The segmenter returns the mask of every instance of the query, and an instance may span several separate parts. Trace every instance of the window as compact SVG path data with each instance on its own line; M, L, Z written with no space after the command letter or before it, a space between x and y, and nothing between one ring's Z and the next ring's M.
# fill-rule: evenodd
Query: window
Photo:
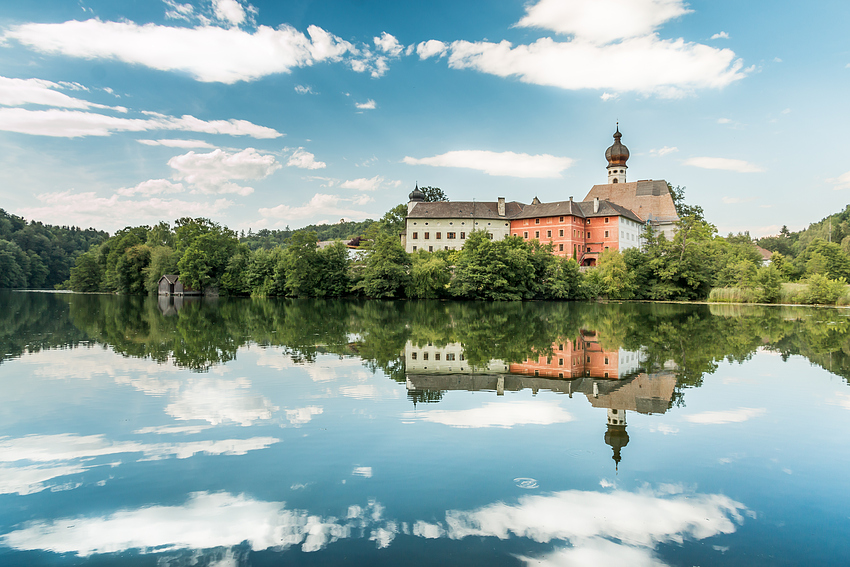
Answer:
M493 234L488 232L487 234L487 238L490 240L493 240Z
M559 358L559 365L562 366L563 366L564 362L564 359L563 358Z
M563 344L559 344L559 346L558 350L562 351L564 350L564 346Z
M424 235L424 239L429 239L430 235L430 233L429 232L425 232Z
M539 231L535 231L535 238L539 239L539 235L540 235Z
M609 217L605 217L604 219L604 223L607 223L605 224L609 223Z
M607 372L604 373L604 378L609 378L609 373Z
M591 362L591 360L590 356L587 356L586 358L586 362L589 363Z
M607 365L609 364L609 359L606 355L606 357L604 357L604 364Z
M455 354L453 353L447 353L446 356L446 361L454 361L455 359Z
M586 224L589 224L587 225L591 224L591 219L587 219Z
M428 248L429 250L427 251L432 252L433 252L433 246L429 246Z
M563 223L564 222L564 218L562 215L559 220L559 222Z
M539 375L539 370L535 370L534 373L535 377L538 377Z
M604 249L607 250L610 248L607 246L605 246Z
M559 244L559 251L562 252L564 251L564 246L563 244Z
M429 359L429 353L425 352L423 354L423 360L426 361Z
M605 232L604 230L604 234L605 238L608 238L609 236L609 231L606 230Z
M513 233L513 236L516 237L518 236L518 233Z
M538 218L536 219L535 220L535 224L540 224L540 219Z
M559 232L559 236L562 237L564 236L564 231L562 228Z
M586 235L587 238L590 238L591 237L591 233L588 231ZM427 235L427 233L425 234ZM427 238L427 236L425 237Z
M441 357L441 354L439 353L435 353L434 361L439 361Z
M417 352L412 352L411 354L411 358L412 360L416 360L417 358Z
M449 239L455 239L456 237L456 233L454 232L448 232L446 236L448 240Z
M523 236L526 240L528 237L528 233L527 231L523 233Z
M461 232L460 235L460 239L465 239L465 232Z
M588 246L586 251L589 253L590 251L591 253L591 247Z
M414 252L417 251L417 245L416 247L414 244L413 249Z
M441 232L437 232L436 235L436 239L441 239L441 234L442 234Z
M460 358L459 359L460 361L464 361L465 360L464 355L465 354L460 354Z
M449 250L449 247L448 246L444 246L444 250Z

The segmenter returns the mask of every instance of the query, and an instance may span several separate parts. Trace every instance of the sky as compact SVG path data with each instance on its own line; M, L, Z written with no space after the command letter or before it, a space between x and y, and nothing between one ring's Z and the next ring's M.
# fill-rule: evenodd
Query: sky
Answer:
M84 0L0 1L0 208L32 220L108 230L202 215L238 231L377 218L406 198L415 185L441 187L451 200L582 200L594 184L607 182L605 153L618 122L629 153L627 180L661 179L686 188L686 201L700 205L721 234L748 230L754 237L777 233L784 224L794 231L846 207L850 196L850 155L843 134L850 129L850 43L845 30L850 13L847 0L793 1L572 0L356 1L139 0L131 2Z

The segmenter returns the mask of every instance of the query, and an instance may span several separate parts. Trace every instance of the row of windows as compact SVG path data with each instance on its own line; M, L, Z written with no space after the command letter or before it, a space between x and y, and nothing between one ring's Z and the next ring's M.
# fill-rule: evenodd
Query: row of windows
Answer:
M446 239L457 239L457 233L455 232L446 232ZM442 239L442 232L435 232L435 239ZM419 239L418 232L412 232L412 239ZM424 232L424 239L430 239L430 232ZM461 240L465 239L465 232L460 232L460 238Z
M566 217L563 216L559 217L559 222L563 223L565 218ZM536 218L535 220L535 224L540 224L541 219L540 218ZM609 223L609 217L604 217L604 223ZM586 224L591 224L591 219L586 219ZM578 217L573 217L573 222L577 222L578 221ZM528 224L528 221L525 221L525 224Z
M446 353L445 358L446 361L455 361L456 357L455 353ZM422 352L422 361L429 361L429 352ZM441 353L437 352L438 353L434 353L434 361L441 361ZM411 352L411 360L417 360L418 356L418 352ZM465 359L464 354L459 354L459 361L464 361Z
M564 364L564 359L559 357L558 361L558 365L563 366ZM604 358L604 364L609 366L609 359L606 355ZM547 356L546 364L552 364L552 358ZM574 367L577 363L577 358L572 358L572 364ZM587 363L591 363L591 357L587 355L586 360ZM531 358L526 361L529 363L536 363L537 361L532 360Z
M534 238L540 239L540 231L534 231ZM548 238L552 238L552 231L548 229L546 236ZM523 238L528 239L529 235L529 232L525 231L523 233ZM559 237L564 237L564 229L559 230ZM604 237L609 239L609 232L607 229L604 233ZM591 232L586 232L586 237L591 239ZM573 237L577 237L577 231L573 229ZM518 236L518 233L514 233L514 236ZM621 231L621 238L623 235L623 231ZM414 238L416 238L416 233L414 233ZM428 234L426 233L426 239Z

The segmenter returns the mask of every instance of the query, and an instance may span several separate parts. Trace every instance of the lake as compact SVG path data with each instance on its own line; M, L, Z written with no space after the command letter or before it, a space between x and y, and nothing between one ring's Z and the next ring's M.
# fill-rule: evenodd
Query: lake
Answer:
M490 303L154 298L0 291L0 565L144 565L157 566L374 565L715 566L838 565L850 563L850 319L848 310L828 308L550 302Z

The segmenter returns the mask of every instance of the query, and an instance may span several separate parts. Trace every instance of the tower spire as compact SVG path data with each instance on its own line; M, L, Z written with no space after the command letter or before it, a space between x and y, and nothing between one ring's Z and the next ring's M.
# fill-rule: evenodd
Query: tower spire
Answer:
M616 126L616 130L613 136L615 142L605 151L605 156L608 163L607 169L608 173L608 183L625 183L627 166L626 163L629 157L629 151L627 147L621 143L622 134L619 131L619 124L617 120Z

